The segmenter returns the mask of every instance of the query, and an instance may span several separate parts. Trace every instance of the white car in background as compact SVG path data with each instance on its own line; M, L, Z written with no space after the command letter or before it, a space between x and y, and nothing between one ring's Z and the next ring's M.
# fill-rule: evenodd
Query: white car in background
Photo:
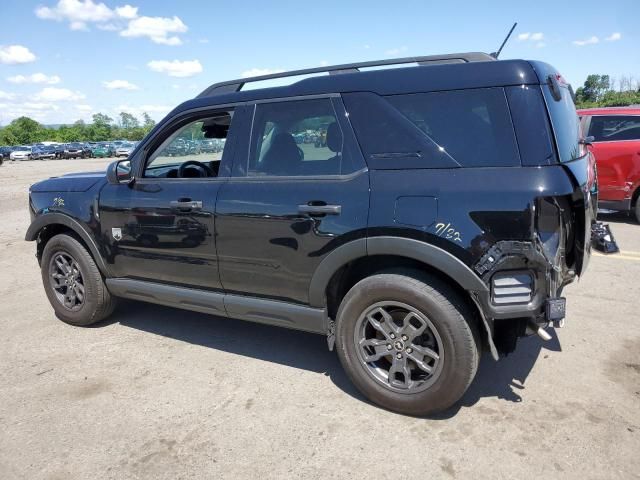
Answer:
M30 160L32 153L32 148L27 146L19 146L15 150L11 152L9 157L11 161L20 160Z
M136 146L132 143L123 143L116 148L115 152L115 156L118 157L122 156L127 157L132 153L135 147Z

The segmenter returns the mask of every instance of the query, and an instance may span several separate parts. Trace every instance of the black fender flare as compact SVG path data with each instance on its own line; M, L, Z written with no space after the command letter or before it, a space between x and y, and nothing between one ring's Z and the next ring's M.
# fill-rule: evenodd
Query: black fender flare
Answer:
M343 266L349 262L365 256L384 255L400 256L410 258L430 266L446 275L466 291L478 311L481 320L486 332L486 338L493 358L497 361L499 357L493 338L493 323L486 318L476 297L483 294L488 295L489 291L488 287L464 262L445 250L422 241L402 237L380 236L359 239L342 245L329 254L319 265L311 280L309 292L309 303L311 307L326 308L326 288L333 275Z
M68 215L58 212L54 212L41 215L35 218L28 228L25 237L25 241L35 241L42 229L50 225L62 225L70 229L80 237L88 247L93 258L102 274L106 277L109 277L109 269L100 253L97 245L92 237L86 230L81 223Z
M325 292L331 278L340 268L349 262L365 256L384 255L390 255L406 257L420 262L442 272L453 280L463 289L468 292L488 292L488 287L468 266L455 256L443 249L425 242L409 238L385 236L358 239L347 243L339 247L332 252L320 263L315 272L310 283L309 294L309 303L311 307L324 308L326 303Z

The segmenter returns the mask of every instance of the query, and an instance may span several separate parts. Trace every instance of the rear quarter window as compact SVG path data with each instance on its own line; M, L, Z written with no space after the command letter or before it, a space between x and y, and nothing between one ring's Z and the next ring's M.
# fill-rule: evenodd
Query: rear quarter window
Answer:
M500 87L384 96L379 97L370 93L368 97L353 95L345 98L350 117L360 144L372 168L427 168L520 166L520 159L515 134L504 89ZM385 102L387 108L382 108L379 102Z

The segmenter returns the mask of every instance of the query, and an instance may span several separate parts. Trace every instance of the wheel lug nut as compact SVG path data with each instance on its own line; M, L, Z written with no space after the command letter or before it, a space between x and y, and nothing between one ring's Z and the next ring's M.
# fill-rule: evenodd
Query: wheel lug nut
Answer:
M408 339L407 335L402 335L402 337L401 337L403 341L407 341Z
M391 344L387 344L387 350L391 350L393 348Z
M402 354L400 353L397 354L397 359L402 359Z
M413 351L412 348L408 347L406 350L406 352L410 354Z
M391 333L390 336L391 339L395 339L396 337L394 333Z

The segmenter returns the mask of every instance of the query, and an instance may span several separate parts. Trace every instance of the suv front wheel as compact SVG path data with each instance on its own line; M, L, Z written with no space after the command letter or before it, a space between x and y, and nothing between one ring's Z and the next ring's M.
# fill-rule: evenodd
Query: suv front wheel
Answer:
M74 238L65 234L60 234L51 238L47 243L44 248L41 260L41 271L44 288L48 298L58 318L67 323L78 326L88 326L105 318L111 314L115 306L115 299L111 296L93 259L83 245Z
M422 416L447 409L460 399L474 378L479 362L480 350L476 325L469 307L455 290L435 277L418 271L406 270L377 274L361 280L347 294L342 302L337 315L336 344L340 361L354 384L370 400L384 407L404 414Z

